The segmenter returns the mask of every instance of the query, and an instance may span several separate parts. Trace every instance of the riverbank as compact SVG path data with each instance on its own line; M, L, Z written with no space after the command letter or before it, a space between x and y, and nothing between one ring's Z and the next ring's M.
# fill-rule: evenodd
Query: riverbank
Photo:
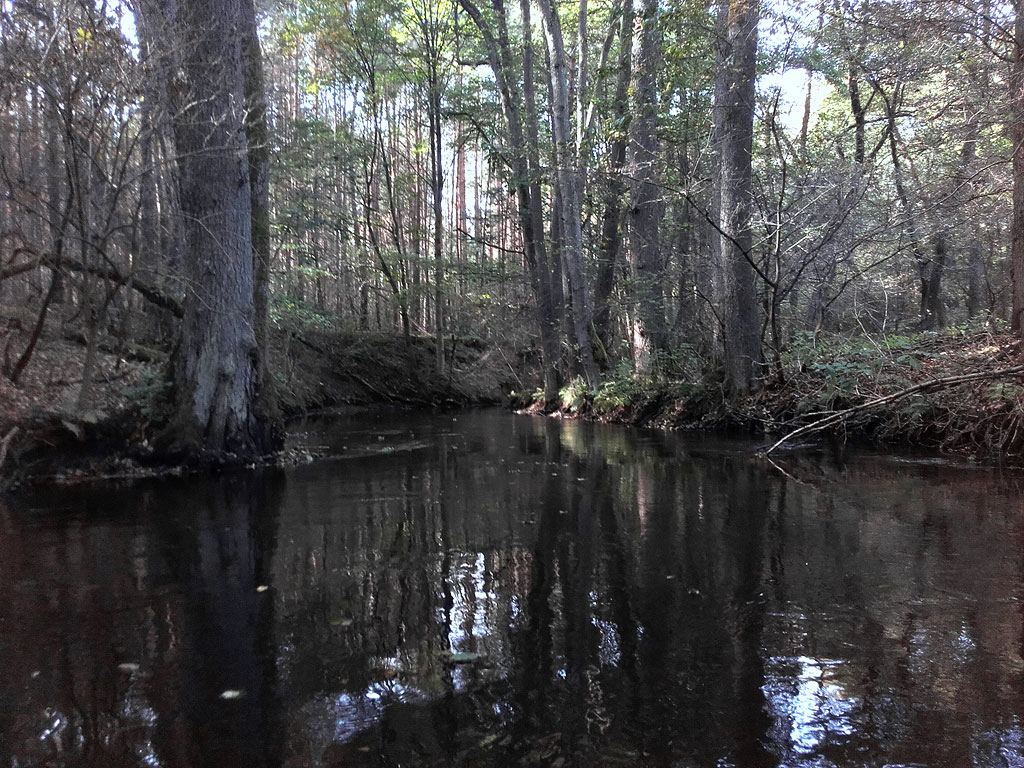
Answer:
M1018 462L1024 459L1024 352L1019 338L1011 333L962 330L873 339L865 337L846 339L820 337L792 345L758 392L739 398L727 398L715 382L691 374L700 367L692 360L682 376L643 379L625 368L603 383L596 396L584 397L571 386L562 391L561 414L648 427L764 435L767 449L786 436L791 436L777 448L786 451L824 437L936 449L985 461ZM537 409L536 405L520 401L521 406Z
M29 365L16 384L0 375L0 490L31 478L48 477L65 483L97 477L130 477L181 470L157 462L149 446L165 419L162 403L170 350L121 344L104 337L97 346L91 383L83 398L82 389L87 353L84 337L55 328L46 330ZM284 419L324 409L348 406L398 405L411 408L456 407L504 402L514 375L499 351L470 338L447 342L445 370L438 373L433 339L415 336L408 342L396 335L333 331L299 324L279 324L272 333L269 371Z
M1018 339L1010 333L952 331L875 339L807 338L794 343L758 392L741 398L728 398L714 380L703 375L708 362L679 353L668 361L660 377L638 377L626 363L610 372L597 392L588 392L577 381L563 388L556 415L669 429L763 435L766 446L791 433L781 452L824 437L939 449L986 461L1017 462L1024 458L1024 373L1024 352ZM64 482L177 471L156 461L149 446L164 418L160 405L169 351L103 340L98 344L92 384L83 398L82 382L87 350L80 335L48 331L17 386L0 376L0 489L40 475ZM508 394L530 376L513 368L511 354L469 338L447 343L445 370L438 373L433 339L336 331L297 323L275 327L269 365L284 418L344 406L396 405L416 409L510 402L521 410L543 411L532 394ZM286 454L275 461L303 460Z

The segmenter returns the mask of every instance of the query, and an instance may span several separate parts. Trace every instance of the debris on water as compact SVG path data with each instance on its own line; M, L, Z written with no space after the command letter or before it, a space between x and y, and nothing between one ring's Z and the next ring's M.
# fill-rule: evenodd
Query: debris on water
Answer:
M140 665L138 663L128 662L118 664L117 668L119 671L131 674L136 672L140 669Z
M269 586L267 585L260 585L256 587L256 592L261 593L265 592L269 590Z
M234 689L228 689L221 692L220 698L226 700L236 700L242 698L244 694L242 690Z
M481 659L481 654L470 652L446 652L441 653L449 663L458 664L468 664L476 662Z

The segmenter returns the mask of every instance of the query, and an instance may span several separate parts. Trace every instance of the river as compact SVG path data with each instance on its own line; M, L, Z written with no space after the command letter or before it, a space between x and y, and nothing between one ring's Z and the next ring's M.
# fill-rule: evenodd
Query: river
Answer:
M488 411L440 414L364 413L307 422L294 440L331 457L292 469L35 490L0 505L0 766L146 766L230 768L341 766L1024 766L1024 472L972 466L935 457L896 457L869 453L781 455L776 466L752 456L752 443Z

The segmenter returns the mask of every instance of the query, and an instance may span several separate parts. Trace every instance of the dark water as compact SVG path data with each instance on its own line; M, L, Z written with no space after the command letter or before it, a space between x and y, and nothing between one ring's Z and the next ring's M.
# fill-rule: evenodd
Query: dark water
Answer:
M862 455L789 458L780 471L750 458L745 445L491 412L439 416L365 416L339 420L305 439L337 449L344 457L288 471L40 493L0 508L0 766L242 766L513 765L552 766L1024 766L1024 517L1021 473Z

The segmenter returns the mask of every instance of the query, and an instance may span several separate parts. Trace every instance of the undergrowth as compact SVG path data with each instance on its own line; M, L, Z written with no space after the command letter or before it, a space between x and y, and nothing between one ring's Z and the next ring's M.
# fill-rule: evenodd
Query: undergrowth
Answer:
M1021 361L1020 341L1009 333L963 326L946 331L888 335L882 337L797 334L781 358L781 370L767 367L760 391L744 397L728 397L710 362L687 347L662 356L649 374L638 372L629 360L611 369L597 388L589 392L581 378L572 379L560 392L559 405L564 413L593 419L691 429L730 428L759 433L783 434L813 420L930 382L979 373L978 381L947 386L941 385L863 411L841 425L843 435L865 437L877 442L897 442L930 446L988 458L1018 458L1024 456L1024 377L990 379L986 376Z

